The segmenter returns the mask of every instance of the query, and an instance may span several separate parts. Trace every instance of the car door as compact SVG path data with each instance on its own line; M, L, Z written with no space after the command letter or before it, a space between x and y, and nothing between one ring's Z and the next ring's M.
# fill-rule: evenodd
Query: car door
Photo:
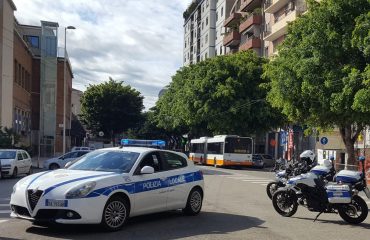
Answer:
M24 168L24 172L27 173L28 173L30 168L32 165L32 161L29 155L24 151L22 151L23 160Z
M167 209L167 210L171 210L181 208L186 204L187 198L190 191L190 185L186 183L189 179L189 177L192 178L191 171L187 169L187 160L181 156L177 154L165 151L160 153L167 171L168 175L167 179L168 183Z
M17 167L18 174L20 174L24 173L25 169L24 171L25 168L23 158L22 152L21 151L17 151L17 157L15 163L15 167Z
M158 212L166 210L167 188L167 173L164 169L163 164L160 157L158 150L145 154L139 164L135 170L131 181L135 183L134 190L134 208L133 215L138 215L150 213ZM141 174L140 171L145 166L150 166L154 168L155 172L152 174Z
M81 151L74 151L76 152L72 152L65 157L64 158L61 165L59 166L64 167L66 164L67 163L77 158L78 158L78 156L80 152Z

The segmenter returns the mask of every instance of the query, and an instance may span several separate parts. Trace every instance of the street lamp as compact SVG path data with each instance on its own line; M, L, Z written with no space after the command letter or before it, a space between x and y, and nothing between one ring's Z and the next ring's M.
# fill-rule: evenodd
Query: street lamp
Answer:
M64 80L63 101L63 154L65 154L66 150L66 91L66 70L67 52L67 29L72 30L77 29L73 26L67 26L69 27L65 27L65 31L64 54Z

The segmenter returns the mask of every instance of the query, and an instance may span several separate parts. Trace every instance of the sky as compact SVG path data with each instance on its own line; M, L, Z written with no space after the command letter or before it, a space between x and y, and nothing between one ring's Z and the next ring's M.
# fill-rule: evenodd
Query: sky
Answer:
M15 15L20 24L35 25L40 25L40 20L59 22L59 47L64 47L64 27L72 25L77 30L68 30L67 37L67 49L74 75L73 88L84 91L91 84L98 84L107 80L111 77L116 80L122 81L138 90L144 97L144 105L147 110L154 105L158 98L158 94L161 89L170 83L172 77L183 64L183 23L182 13L192 0L26 0L13 0L17 8Z

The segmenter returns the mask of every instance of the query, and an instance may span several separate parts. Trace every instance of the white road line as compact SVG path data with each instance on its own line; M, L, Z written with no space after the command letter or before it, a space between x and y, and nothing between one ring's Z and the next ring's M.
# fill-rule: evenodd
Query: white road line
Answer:
M11 205L9 204L0 204L0 207L9 207Z
M267 186L269 184L267 183L264 183L260 185L264 186Z
M9 214L12 212L9 210L0 210L0 214Z
M245 179L241 181L249 182L258 181L270 182L272 180L266 179Z
M4 223L10 220L0 220L0 223Z
M252 182L250 183L257 184L267 184L270 182L263 181L259 181L257 182Z

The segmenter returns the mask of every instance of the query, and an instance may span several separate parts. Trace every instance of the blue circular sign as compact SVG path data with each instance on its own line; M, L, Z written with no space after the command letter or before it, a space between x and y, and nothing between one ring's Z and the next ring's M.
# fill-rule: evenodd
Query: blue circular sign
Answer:
M328 138L326 137L322 137L320 141L322 145L326 145L328 142Z

